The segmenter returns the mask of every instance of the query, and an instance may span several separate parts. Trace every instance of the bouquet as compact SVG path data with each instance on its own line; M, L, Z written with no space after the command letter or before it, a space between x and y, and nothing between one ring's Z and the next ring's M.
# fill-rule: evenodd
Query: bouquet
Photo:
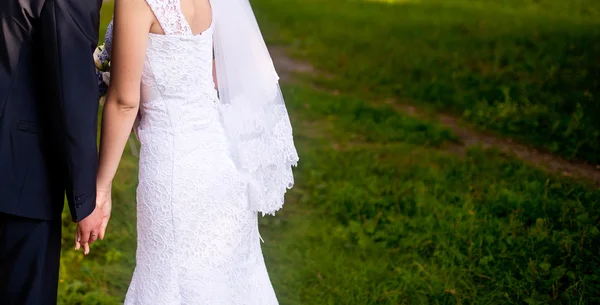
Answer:
M110 81L110 56L109 52L104 44L97 47L93 54L95 64L98 83L101 98L105 96L107 92Z

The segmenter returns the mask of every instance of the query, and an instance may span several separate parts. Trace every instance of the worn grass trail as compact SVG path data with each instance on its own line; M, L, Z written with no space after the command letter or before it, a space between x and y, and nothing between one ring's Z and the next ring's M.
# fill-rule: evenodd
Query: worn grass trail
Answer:
M326 1L310 0L258 0L254 5L271 44L287 46L291 55L311 62L316 69L338 77L323 77L316 79L320 85L371 99L392 99L427 109L440 110L459 116L480 129L511 136L524 142L564 156L599 163L600 141L599 109L600 82L600 2L592 0L561 1L555 0L524 1L410 0L393 1L337 0Z

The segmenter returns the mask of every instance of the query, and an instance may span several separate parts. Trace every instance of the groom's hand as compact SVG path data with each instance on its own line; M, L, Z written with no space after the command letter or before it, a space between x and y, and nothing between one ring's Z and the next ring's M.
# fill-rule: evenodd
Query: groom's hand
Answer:
M85 256L90 253L90 245L98 239L101 229L103 218L102 211L100 207L96 206L95 210L87 217L78 223L75 235L75 250L79 250L83 246Z

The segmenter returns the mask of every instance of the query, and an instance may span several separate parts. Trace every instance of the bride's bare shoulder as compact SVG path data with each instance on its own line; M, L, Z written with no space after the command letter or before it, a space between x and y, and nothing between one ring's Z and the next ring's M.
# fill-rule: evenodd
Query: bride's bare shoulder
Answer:
M122 106L135 107L139 102L139 91L147 44L149 30L153 22L153 16L152 11L145 0L115 0L115 4L111 58L111 84L108 91L106 103L115 102Z
M115 0L115 18L117 14L127 14L127 17L136 17L134 16L129 16L129 14L140 14L142 18L144 17L148 18L153 16L152 10L148 1L156 1L154 2L167 1L165 0Z

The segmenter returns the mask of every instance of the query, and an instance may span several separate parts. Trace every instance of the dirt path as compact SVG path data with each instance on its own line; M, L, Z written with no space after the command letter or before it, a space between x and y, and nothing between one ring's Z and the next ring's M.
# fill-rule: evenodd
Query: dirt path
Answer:
M461 144L449 145L448 150L458 154L464 154L469 147L476 146L487 148L494 147L507 154L512 154L526 162L549 172L586 180L592 182L595 186L600 187L600 165L595 165L582 162L569 161L556 155L542 151L525 144L517 142L509 138L495 136L469 128L462 123L459 118L445 114L430 115L416 107L407 103L400 103L390 100L387 104L408 115L425 119L431 119L439 121L442 125L450 129L459 137ZM278 72L283 82L293 82L293 76L298 73L316 73L315 69L309 64L290 58L282 48L270 46L271 55Z

